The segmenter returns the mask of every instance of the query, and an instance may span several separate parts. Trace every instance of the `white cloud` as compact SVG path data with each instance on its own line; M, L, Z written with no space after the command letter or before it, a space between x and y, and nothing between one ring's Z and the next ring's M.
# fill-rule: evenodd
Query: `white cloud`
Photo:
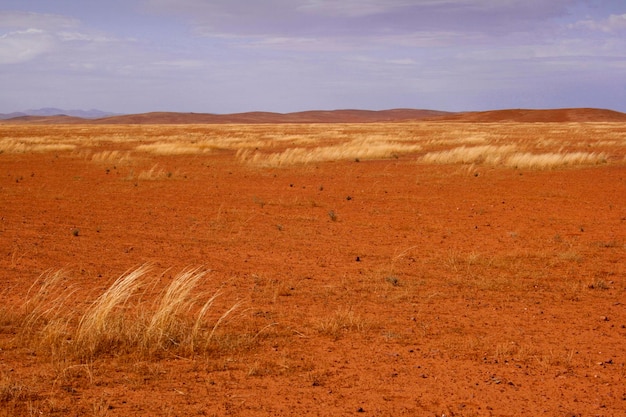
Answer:
M626 31L626 14L617 15L613 14L606 19L600 20L583 20L569 26L569 28L574 29L580 28L587 29L595 31L600 31L606 33L615 33L619 32Z
M65 41L72 42L70 41L93 42L116 42L120 40L117 38L100 34L86 33L74 31L73 32L61 31L56 34L61 41Z
M495 33L510 33L521 30L531 31L553 18L566 16L570 5L578 3L582 0L490 0L269 0L258 0L254 2L247 0L143 0L146 9L158 13L182 16L195 26L200 27L203 34L213 36L223 34L251 36L338 37L365 36L387 34L405 34L417 31L441 31Z
M84 21L65 16L22 12L0 12L0 64L7 64L0 79L0 104L15 109L41 106L41 100L51 100L50 105L62 106L65 99L71 107L102 107L118 111L146 111L161 108L182 111L206 111L223 112L253 110L292 111L298 109L355 107L372 108L418 106L459 110L506 103L522 107L519 97L525 93L550 96L545 87L561 84L563 97L578 94L572 86L585 85L596 78L621 83L625 59L624 7L594 8L588 5L599 0L132 0L127 4L143 4L143 8L121 11L110 5L97 10L77 1L71 13ZM604 87L593 92L602 102L617 101L615 87ZM34 104L19 105L27 96ZM11 0L32 4L38 0ZM89 26L92 21L101 31Z
M66 16L15 11L8 12L0 10L0 29L5 28L18 29L2 33L0 30L0 65L24 63L48 56L50 61L64 63L71 68L89 68L94 66L86 62L76 62L80 61L99 60L98 46L107 43L116 43L131 42L131 40L121 40L83 26L78 20Z
M385 61L391 64L397 65L408 66L412 66L416 64L417 63L414 59L408 58L402 58L398 59L392 59Z
M79 26L79 21L69 17L58 15L37 13L22 11L0 11L0 28L9 29L21 29L36 28L42 30L53 30L73 28Z
M0 65L5 64L14 64L29 61L41 55L52 51L56 46L56 42L54 38L45 32L39 29L29 29L25 30L10 32L0 36Z
M407 0L344 0L340 1L332 0L303 0L300 5L296 6L296 10L304 12L334 16L342 16L353 17L373 15L384 13L388 13L403 7L407 7L415 4L415 1ZM421 2L423 4L429 2Z

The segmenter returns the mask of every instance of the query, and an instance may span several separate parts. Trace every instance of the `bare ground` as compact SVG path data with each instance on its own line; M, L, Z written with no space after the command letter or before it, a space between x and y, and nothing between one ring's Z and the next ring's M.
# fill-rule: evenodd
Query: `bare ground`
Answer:
M94 415L99 416L182 415L362 415L513 416L517 415L618 416L626 410L626 168L623 163L541 171L496 167L418 164L414 154L386 160L325 162L286 168L259 168L238 163L232 150L200 155L152 156L133 168L136 172L157 165L168 175L140 180L126 165L98 164L69 152L0 154L0 274L3 309L0 337L0 415ZM243 302L236 316L222 328L224 335L253 334L252 344L227 343L214 353L182 357L166 351L149 359L113 351L86 361L56 356L41 338L28 342L21 337L19 314L30 287L47 270L64 269L68 286L76 290L66 309L79 311L118 276L147 262L152 265L157 280L165 282L187 266L210 269L202 285L208 292L221 288L220 309Z

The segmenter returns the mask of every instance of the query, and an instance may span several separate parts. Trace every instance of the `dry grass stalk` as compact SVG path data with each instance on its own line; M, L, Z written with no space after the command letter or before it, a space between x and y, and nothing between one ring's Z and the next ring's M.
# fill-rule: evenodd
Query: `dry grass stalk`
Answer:
M188 144L177 142L165 142L164 141L136 146L135 151L142 152L152 153L158 155L177 155L198 154L208 152L209 148L200 144Z
M607 159L607 155L603 153L573 152L574 153L548 153L536 154L528 153L518 153L508 156L504 164L509 167L532 169L548 169L560 166L585 165L592 165L606 163Z
M130 353L149 358L159 356L161 352L171 352L176 355L191 356L214 349L216 333L239 306L238 302L220 315L209 318L209 312L220 292L215 293L202 303L205 293L193 294L207 273L198 269L182 270L152 303L146 299L147 291L155 285L149 279L150 267L144 265L121 276L109 287L80 315L66 308L67 302L73 293L62 286L64 274L60 272L51 272L43 275L38 290L28 297L23 307L22 332L19 336L24 343L35 344L55 360L74 358L83 361L103 355Z
M0 153L18 153L74 150L72 155L80 157L100 146L110 147L115 145L143 153L142 157L176 155L202 154L216 150L237 151L237 160L255 166L274 167L330 161L365 159L380 159L418 152L426 152L419 162L445 164L481 164L532 169L550 169L555 167L584 165L614 161L618 163L626 161L625 130L622 123L474 123L409 122L405 123L340 124L186 125L48 125L0 125ZM129 151L111 150L93 153L92 160L120 163L126 160ZM165 173L155 170L141 172L142 179L161 179ZM598 153L588 153L591 147Z
M148 181L158 180L167 178L172 175L168 173L163 169L158 166L158 164L154 164L149 170L144 170L140 172L137 176L137 180L141 180Z
M408 144L389 141L372 140L365 138L363 139L355 139L349 142L335 145L312 148L289 148L281 152L269 154L254 153L242 151L238 152L238 156L241 161L254 165L266 167L277 167L328 161L378 159L396 157L400 154L416 152L423 148L418 144Z
M50 152L71 151L77 148L75 144L61 143L46 143L30 142L19 140L4 139L0 141L0 154L5 153L39 153Z
M21 337L31 337L35 331L39 326L45 325L56 322L64 309L67 301L73 296L74 290L69 287L62 285L65 275L63 271L47 271L42 274L38 280L32 285L27 294L27 300L22 307L23 313L23 318L21 321ZM39 282L39 289L31 296L31 292L36 286Z
M193 332L188 332L187 326L180 322L182 316L192 308L195 300L189 295L200 280L206 273L198 270L188 270L183 272L176 277L163 293L144 331L144 336L142 342L148 351L156 347L165 348L170 345L174 346L182 344L185 338L189 338L193 339L194 332L197 332L197 326L193 325ZM191 339L187 343L192 343Z
M112 314L118 309L123 308L134 293L140 288L142 276L150 269L145 265L118 278L90 307L80 320L76 332L75 343L78 351L86 351L90 357L102 351L109 351L113 347L120 344L129 342L132 334L127 327L128 323L119 315Z
M426 154L419 160L423 163L450 164L462 163L465 164L478 164L482 163L492 165L499 163L505 156L516 150L516 145L503 145L499 146L489 145L471 147L463 146L457 147L449 150L432 152Z
M103 151L97 152L90 157L93 162L114 163L124 163L130 161L130 153L117 150L107 150Z
M331 336L337 339L344 333L354 331L364 331L368 326L368 322L349 308L340 308L331 315L321 320L318 324L318 332Z

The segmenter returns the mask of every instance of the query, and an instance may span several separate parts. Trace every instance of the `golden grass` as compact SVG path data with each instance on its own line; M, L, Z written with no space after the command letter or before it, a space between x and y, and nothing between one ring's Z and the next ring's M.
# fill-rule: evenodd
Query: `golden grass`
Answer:
M61 151L71 151L76 149L76 145L64 143L41 143L30 141L3 139L0 142L0 154L5 153L37 153Z
M468 164L501 165L506 167L524 169L549 169L561 166L592 165L606 163L608 157L606 153L573 152L551 152L545 153L515 152L517 148L515 145L503 145L499 146L489 145L471 147L461 146L449 150L426 153L419 161L423 163L450 164Z
M430 152L424 155L419 161L423 163L448 164L454 164L458 163L467 164L476 164L483 163L491 165L497 164L507 155L516 150L516 145L502 145L498 146L492 145L484 145L471 147L464 146L456 147L452 149L441 151Z
M156 280L150 278L150 268L145 265L120 276L82 312L72 310L70 304L72 294L63 283L65 275L61 272L47 272L33 287L38 289L29 293L23 307L22 329L18 338L28 345L35 346L55 359L72 358L82 361L89 361L101 356L131 354L141 357L157 357L164 353L187 357L212 351L217 331L240 305L236 304L220 314L210 311L220 292L210 295L196 290L206 276L206 272L199 269L181 271L155 298L149 294L154 288Z
M91 161L95 162L104 163L125 163L129 161L131 157L129 152L125 151L113 150L103 150L95 153L91 155Z
M339 308L332 314L319 320L317 328L320 333L330 336L336 339L340 338L344 334L351 332L361 332L367 330L369 326L369 322L350 308Z
M403 123L339 124L187 125L0 125L0 153L18 153L60 151L97 162L115 163L132 162L132 158L173 157L188 155L226 154L247 165L265 168L284 167L334 161L347 161L390 158L414 154L419 164L480 164L507 168L534 169L552 169L565 166L570 167L608 163L624 163L626 159L626 123L474 123L408 122ZM165 173L155 169L141 173L142 179L161 179Z
M198 154L210 151L210 147L203 144L188 144L177 142L165 142L161 141L156 143L141 145L139 145L134 149L138 152L143 152L152 153L156 155L175 155Z
M247 150L239 151L237 155L240 161L253 165L267 167L276 167L329 161L352 160L382 159L396 157L401 154L416 152L423 148L418 144L408 144L389 141L371 140L367 138L359 138L346 143L312 148L289 148L281 152L268 154L264 154Z
M173 175L167 172L163 169L158 166L158 164L154 164L149 170L141 170L137 176L137 180L155 180L164 179Z
M518 153L508 156L504 162L504 165L509 167L531 169L548 169L560 166L594 165L606 163L608 157L606 153L573 152L557 153L546 153L536 154L525 152L523 153Z

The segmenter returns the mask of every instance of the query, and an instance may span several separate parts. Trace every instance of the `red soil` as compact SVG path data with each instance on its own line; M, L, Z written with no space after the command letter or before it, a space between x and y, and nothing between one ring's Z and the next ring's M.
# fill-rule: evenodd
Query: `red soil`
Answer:
M212 415L529 416L618 416L626 410L626 168L622 165L537 172L480 167L474 176L456 166L418 165L413 156L381 161L322 163L312 166L265 170L238 165L230 151L210 155L154 157L173 177L148 181L127 180L124 168L97 164L63 153L0 155L0 278L5 289L3 304L16 307L38 275L50 268L65 268L70 282L86 294L101 289L126 270L150 261L158 272L171 267L171 275L189 265L210 268L206 288L224 287L224 305L243 299L246 310L238 320L252 319L258 328L269 326L255 346L209 357L187 359L168 356L152 361L135 361L116 354L87 363L52 363L37 348L15 340L17 329L10 323L0 328L0 377L24 388L24 398L0 397L0 415L96 415L119 416L168 415ZM320 331L320 323L351 310L358 322L332 333ZM156 161L145 161L147 170Z

